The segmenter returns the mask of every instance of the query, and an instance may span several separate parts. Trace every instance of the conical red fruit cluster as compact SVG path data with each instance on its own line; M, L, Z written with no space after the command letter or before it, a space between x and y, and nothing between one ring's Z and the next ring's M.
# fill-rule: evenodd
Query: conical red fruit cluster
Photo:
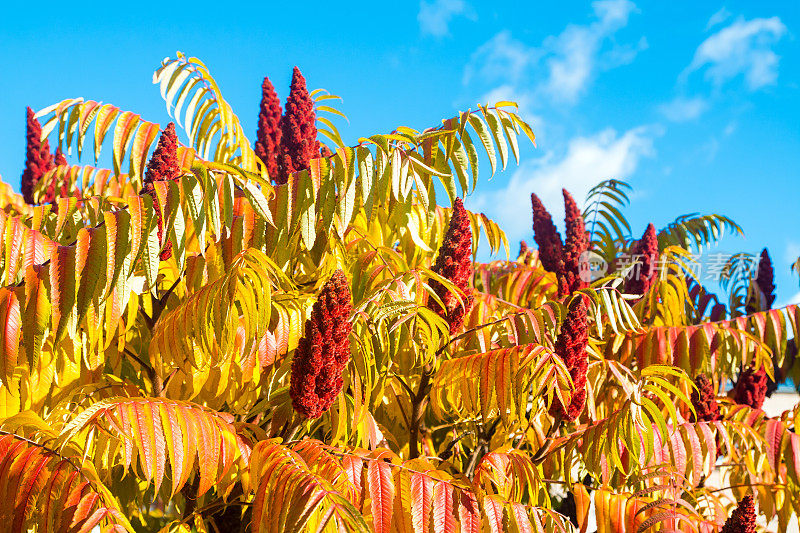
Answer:
M740 501L735 509L722 528L721 533L755 533L756 529L756 517L754 501L752 494L749 494Z
M278 178L278 157L280 149L282 132L280 123L282 112L280 101L269 78L265 77L262 84L262 95L258 120L257 139L255 145L255 153L265 164L269 175L273 180Z
M277 183L285 183L293 172L309 169L311 159L319 157L319 146L317 138L315 107L306 87L306 82L299 69L295 66L289 95L286 101L284 114L281 120L281 150L278 160L278 172Z
M765 310L771 309L776 297L774 293L776 287L774 281L774 272L771 259L766 248L761 251L756 282L760 290L765 297Z
M635 243L631 250L631 259L633 267L626 281L624 292L630 294L643 295L648 292L657 277L657 264L659 253L657 234L654 226L651 222L646 229L641 239Z
M736 403L749 406L754 409L761 409L766 395L768 378L766 372L763 367L758 370L754 370L752 366L748 366L740 374L736 384L733 390L733 398Z
M581 256L588 249L589 244L582 215L569 191L562 189L565 206L566 241L562 242L561 237L552 221L552 217L535 194L531 195L533 218L534 239L539 249L539 257L543 267L547 270L555 274L558 281L558 296L563 297L588 285L580 276Z
M771 259L766 248L764 248L761 253L755 280L755 287L761 294L752 295L746 305L746 313L750 314L771 309L776 297L775 293L774 272Z
M533 216L533 223L534 239L538 247L540 260L544 269L554 273L558 276L563 270L563 245L561 237L556 228L553 222L550 214L546 209L537 195L532 192L531 197Z
M555 353L561 357L570 373L574 388L570 404L566 410L557 396L553 401L550 410L551 416L559 416L564 420L568 422L575 420L584 408L586 396L586 376L588 365L588 358L586 354L586 349L588 342L588 330L587 309L584 295L572 300L558 336L555 342Z
M157 218L159 242L164 243L162 214L154 183L161 181L175 181L181 176L181 170L177 158L177 149L178 143L174 123L170 122L162 133L156 148L148 163L143 182L144 186L140 194L148 193L152 197ZM160 258L167 261L172 255L172 243L168 241L163 246Z
M720 414L719 407L716 401L716 395L712 383L706 375L700 374L695 379L697 390L693 391L691 397L692 404L696 413L696 421L711 422L716 421L720 419Z
M58 198L66 196L69 193L68 180L65 178L59 181L59 173L55 173L48 184L44 195L41 199L41 203L45 204L53 202ZM59 146L54 154L54 167L64 166L69 165ZM54 207L54 212L57 212L57 204Z
M46 172L54 168L53 157L49 150L49 142L41 139L42 129L32 109L28 107L26 111L27 128L26 133L26 155L25 168L21 177L21 191L26 204L34 205L33 191L36 185Z
M580 276L580 267L581 255L588 249L589 245L582 214L574 199L566 189L562 189L565 207L565 220L566 234L564 248L564 280L567 286L561 296L571 293L588 285Z
M526 241L522 240L520 243L520 247L517 260L518 261L526 265L532 265L534 258L534 254L532 250L528 246Z
M337 270L323 286L312 310L310 318L306 321L304 334L298 344L292 363L290 382L290 393L294 409L306 418L317 418L330 408L342 387L342 373L350 358L349 336L351 329L349 318L352 308L352 298L348 280L342 270Z
M471 309L473 301L470 284L473 273L472 262L472 232L469 217L460 198L456 198L451 217L444 240L439 249L436 261L432 267L433 271L452 282L459 290L464 305L460 304L457 297L436 280L430 280L431 287L444 304L444 309L432 298L428 300L430 309L449 322L451 335L462 328L465 314Z

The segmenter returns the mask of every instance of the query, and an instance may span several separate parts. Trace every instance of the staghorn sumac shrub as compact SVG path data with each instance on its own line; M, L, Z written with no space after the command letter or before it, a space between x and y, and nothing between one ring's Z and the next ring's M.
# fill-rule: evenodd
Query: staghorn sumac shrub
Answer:
M794 306L742 315L744 300L705 318L717 295L691 289L679 259L741 228L723 215L682 216L664 228L649 227L641 242L651 242L655 230L668 271L642 307L641 292L613 270L590 282L580 279L581 255L587 250L614 266L633 239L624 215L627 184L611 179L591 189L583 206L565 192L565 241L536 195L531 196L538 255L522 246L516 260L507 255L508 235L485 214L468 210L463 199L480 193L489 173L527 152L518 140L534 140L532 129L508 103L476 107L420 131L407 127L363 134L349 147L336 129L336 96L308 88L297 70L281 123L278 98L264 81L257 141L253 146L208 65L181 53L163 61L154 74L175 125L93 100L71 98L40 110L41 130L30 112L25 190L75 196L59 205L29 205L5 183L0 186L0 491L2 531L196 531L245 532L567 531L630 532L642 529L718 532L743 492L754 493L749 511L735 511L731 524L777 514L782 525L796 518L800 503L800 457L796 411L774 417L715 395L710 383L729 383L745 360L761 367L770 351L787 362L800 311ZM53 167L47 149L62 133L59 147L73 156L61 183L35 183ZM81 150L111 164L105 169L82 163ZM571 381L570 405L560 404L561 391ZM267 180L262 167L273 163L271 152L281 156Z

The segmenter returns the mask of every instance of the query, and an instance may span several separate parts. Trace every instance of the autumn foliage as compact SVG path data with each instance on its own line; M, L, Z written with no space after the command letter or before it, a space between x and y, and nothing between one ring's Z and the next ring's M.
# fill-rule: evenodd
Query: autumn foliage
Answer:
M180 53L163 61L153 76L172 116L163 122L95 100L70 98L28 114L27 149L20 195L0 181L0 531L21 532L410 532L649 531L752 532L756 518L781 531L800 516L800 407L776 415L762 411L767 379L800 378L793 337L800 331L800 307L775 308L774 266L765 251L755 277L743 271L757 259L744 252L731 258L718 279L726 294L714 294L696 280L687 264L693 253L743 229L722 214L692 214L638 233L625 217L631 186L610 177L579 197L564 190L564 240L542 201L548 191L530 191L535 245L515 245L501 227L474 207L488 178L531 154L535 134L513 104L479 105L419 131L402 125L388 132L358 132L358 144L347 145L338 131L337 96L309 88L296 67L283 109L269 80L264 78L258 114L238 116L204 62ZM587 273L588 258L604 267ZM252 145L245 129L258 132Z

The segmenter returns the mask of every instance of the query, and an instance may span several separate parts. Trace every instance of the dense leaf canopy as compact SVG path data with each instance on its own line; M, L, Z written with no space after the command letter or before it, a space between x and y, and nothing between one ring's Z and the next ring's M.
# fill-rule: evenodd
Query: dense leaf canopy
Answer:
M800 408L770 418L756 406L738 404L723 392L739 374L758 370L777 383L799 372L794 356L800 308L771 309L771 293L747 299L767 283L726 271L731 300L724 303L693 280L687 264L691 251L714 243L724 231L742 232L736 223L721 215L686 215L661 230L632 228L624 216L630 186L612 179L591 190L582 213L567 191L567 238L562 244L545 206L534 196L534 238L548 256L523 247L519 257L476 263L479 243L509 256L507 237L490 218L464 209L461 199L520 153L520 142L534 142L534 134L509 101L476 107L422 131L404 127L344 145L336 127L336 97L322 90L307 92L297 69L284 117L272 91L263 104L259 135L282 130L254 148L205 64L181 53L163 62L153 78L182 134L113 105L75 97L52 105L29 117L29 192L24 199L0 184L0 517L11 531L256 531L586 531L591 500L598 531L719 531L745 495L754 495L754 511L783 527L800 514ZM111 169L79 164L88 141L96 164L102 150L110 151ZM604 276L586 278L585 257L589 251L610 267ZM49 164L49 145L64 151L75 164ZM292 165L264 159L268 146ZM738 525L752 519L749 507L732 518ZM645 269L646 284L628 281ZM301 137L313 129L321 140Z

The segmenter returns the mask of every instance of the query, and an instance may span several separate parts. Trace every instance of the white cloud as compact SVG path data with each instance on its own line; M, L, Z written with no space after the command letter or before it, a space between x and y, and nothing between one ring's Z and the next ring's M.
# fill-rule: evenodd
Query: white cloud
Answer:
M484 211L504 228L511 243L524 239L530 241L530 193L534 192L541 198L559 226L564 213L561 189L566 187L578 202L582 202L590 188L602 180L610 178L627 179L635 172L642 157L653 155L653 129L646 127L640 127L628 131L621 135L612 129L606 129L590 137L578 137L571 140L564 156L560 158L551 152L539 159L522 164L514 173L505 188L476 195L471 201L470 208Z
M669 120L675 122L683 122L693 120L699 117L708 107L707 101L701 97L688 98L682 97L678 97L665 104L659 105L659 111Z
M722 7L709 18L706 28L706 30L723 22L731 16L731 12L724 7Z
M787 263L791 264L795 262L800 256L800 243L793 241L789 241L786 246L784 256Z
M455 16L460 15L474 18L474 14L463 0L434 0L430 2L423 0L420 3L420 7L418 15L418 21L421 33L441 37L449 35L449 23Z
M636 10L635 4L629 0L601 0L592 3L594 20L587 25L570 24L560 34L548 37L538 46L530 46L512 37L508 30L502 31L476 50L464 72L464 84L475 81L487 84L498 83L519 85L539 99L545 97L555 102L573 103L585 92L594 75L599 71L606 70L631 62L639 51L647 48L647 41L643 37L633 46L615 44L607 45L615 33L627 25L630 14Z
M706 68L705 76L718 86L742 74L750 91L775 83L778 75L779 56L773 52L772 46L780 40L788 30L778 17L747 20L741 18L710 36L696 50L693 60L681 76L684 78L693 72Z
M464 84L468 84L476 78L483 80L498 80L502 79L512 82L519 81L526 69L532 64L536 62L541 54L534 49L528 47L520 41L513 38L510 31L504 29L482 45L473 53L470 61L465 68L463 80Z
M608 37L627 25L629 15L635 9L635 5L628 0L604 0L592 3L592 6L597 20L588 26L570 25L559 35L545 40L544 47L548 52L546 63L549 76L542 89L551 99L569 102L574 102L585 89L595 68L600 45Z

